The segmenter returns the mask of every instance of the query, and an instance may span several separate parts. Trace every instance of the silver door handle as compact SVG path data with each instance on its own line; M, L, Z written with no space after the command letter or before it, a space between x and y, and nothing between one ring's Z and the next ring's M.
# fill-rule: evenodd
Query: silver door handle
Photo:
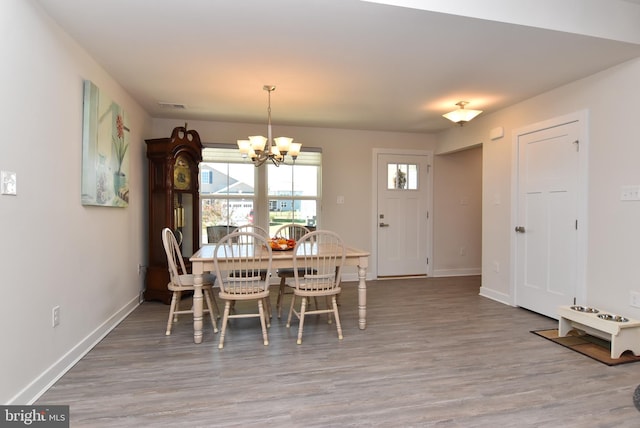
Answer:
M521 226L517 226L516 228L515 226L515 231L519 233L524 233L525 231L525 227Z
M379 223L379 227L389 227L389 224L384 223L380 222L382 223Z

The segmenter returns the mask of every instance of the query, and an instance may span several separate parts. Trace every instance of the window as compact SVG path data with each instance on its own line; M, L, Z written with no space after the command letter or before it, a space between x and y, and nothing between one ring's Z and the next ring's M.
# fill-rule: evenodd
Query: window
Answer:
M388 172L387 175L387 189L392 190L392 189L401 190L417 190L418 182L417 183L418 171L417 164L395 164L391 163L387 165Z
M216 242L220 237L229 232L237 225L251 223L256 196L255 189L255 168L244 161L236 150L217 148L204 148L203 153L203 160L200 165L201 238L203 243Z
M269 218L270 229L274 230L282 224L295 222L314 229L317 225L318 215L318 208L320 204L321 154L312 152L301 153L295 164L275 166L268 165L267 193L270 207Z
M271 235L283 223L295 222L314 228L318 220L317 206L320 207L321 153L310 148L301 153L294 164L281 164L278 168L271 164L256 168L251 162L242 158L236 147L228 145L203 148L203 160L200 166L200 187L202 238L203 243L216 242L219 237L241 224L254 223L270 230ZM260 208L267 207L268 211Z

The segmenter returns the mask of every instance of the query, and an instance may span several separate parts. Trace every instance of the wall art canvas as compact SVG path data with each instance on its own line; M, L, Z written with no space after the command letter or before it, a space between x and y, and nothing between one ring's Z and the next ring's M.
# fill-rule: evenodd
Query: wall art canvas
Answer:
M88 205L114 207L127 207L129 200L129 149L130 131L126 115L122 108L92 82L85 79L84 84L82 173L82 205Z

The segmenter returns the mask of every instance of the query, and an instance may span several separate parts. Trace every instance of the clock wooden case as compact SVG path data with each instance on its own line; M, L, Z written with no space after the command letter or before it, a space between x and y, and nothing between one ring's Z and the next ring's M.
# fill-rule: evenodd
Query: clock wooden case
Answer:
M166 226L173 230L180 245L182 254L188 267L188 259L200 246L200 230L199 223L200 211L198 171L202 156L202 146L198 133L194 130L187 130L186 123L184 127L176 127L169 138L146 139L149 177L148 202L148 244L149 264L145 278L144 300L157 300L169 305L172 294L167 287L169 280L166 254L163 247L161 232Z

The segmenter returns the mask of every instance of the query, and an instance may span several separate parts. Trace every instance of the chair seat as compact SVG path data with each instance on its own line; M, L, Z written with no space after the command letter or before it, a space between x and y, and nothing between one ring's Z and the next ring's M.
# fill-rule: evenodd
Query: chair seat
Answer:
M242 299L253 300L270 296L269 295L269 289L265 290L263 287L258 286L250 288L252 289L249 292L246 286L242 288L243 291L238 290L237 292L232 287L231 289L227 288L223 293L222 291L218 293L220 297L226 300L244 300ZM246 294L251 293L253 294Z
M329 295L336 295L341 293L341 288L339 287L334 288L330 289L324 289L320 290L316 288L306 288L302 287L295 289L297 288L291 287L294 289L294 293L299 296L312 297L324 296Z

